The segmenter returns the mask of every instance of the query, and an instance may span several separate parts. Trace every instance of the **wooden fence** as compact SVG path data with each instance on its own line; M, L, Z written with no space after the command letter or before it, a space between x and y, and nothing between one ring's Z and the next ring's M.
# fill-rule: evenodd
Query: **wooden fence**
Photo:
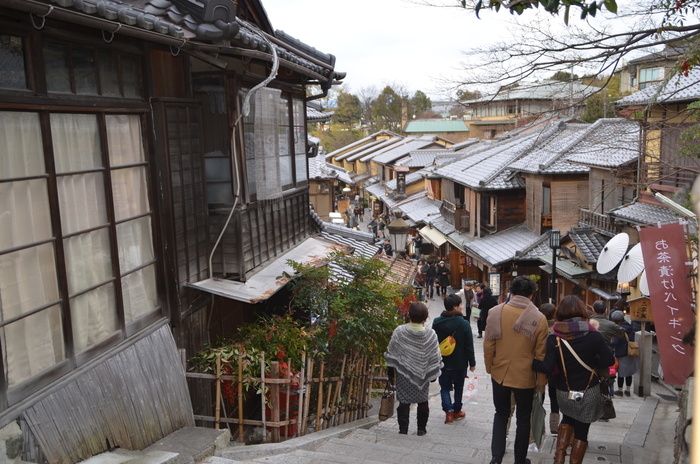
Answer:
M376 366L372 365L366 356L352 353L335 362L303 357L301 371L296 374L281 374L279 361L271 362L269 372L262 372L258 378L243 377L243 359L240 355L235 369L231 369L231 374L225 374L219 356L215 374L186 372L188 378L209 380L214 382L216 403L214 416L194 416L195 420L213 423L217 429L224 425L230 428L233 437L237 436L242 444L245 440L246 426L261 428L269 432L269 442L276 443L284 439L303 435L367 417L371 401L374 381L386 380L385 376L375 376ZM260 420L246 418L245 407L252 412L256 407L245 399L244 386L258 383L261 392L268 392L260 397L262 414ZM232 405L222 396L222 386L231 381L236 393L236 403ZM260 365L265 366L263 352ZM289 359L287 365L292 366Z

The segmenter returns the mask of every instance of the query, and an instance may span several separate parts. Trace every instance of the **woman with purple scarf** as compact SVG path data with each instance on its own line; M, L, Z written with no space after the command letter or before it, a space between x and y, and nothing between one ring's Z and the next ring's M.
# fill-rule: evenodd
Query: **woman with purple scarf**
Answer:
M596 371L606 369L614 363L614 358L604 338L588 321L588 315L584 303L577 296L566 296L560 303L556 311L553 332L547 339L546 355L544 361L533 360L533 369L538 372L551 373L557 368L556 380L557 398L563 418L559 426L554 464L564 464L568 445L573 437L573 442L569 464L582 464L588 444L587 440L590 424L599 419L602 414L602 405L600 400L599 381Z

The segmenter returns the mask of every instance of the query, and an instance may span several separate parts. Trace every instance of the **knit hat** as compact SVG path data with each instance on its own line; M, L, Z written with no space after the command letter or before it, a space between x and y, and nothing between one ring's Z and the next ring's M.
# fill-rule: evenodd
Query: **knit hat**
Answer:
M610 317L612 321L616 321L615 322L624 320L624 314L622 311L616 310L614 311L613 311Z

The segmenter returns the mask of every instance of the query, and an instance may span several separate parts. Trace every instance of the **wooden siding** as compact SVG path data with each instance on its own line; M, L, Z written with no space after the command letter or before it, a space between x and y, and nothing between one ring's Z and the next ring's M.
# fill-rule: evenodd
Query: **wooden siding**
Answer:
M588 184L588 179L581 179L579 180L559 181L551 183L552 223L552 228L560 230L562 235L566 234L571 228L578 225L579 208L586 208L586 203L588 196L587 188Z
M212 265L215 273L223 273L241 278L246 274L284 252L297 245L310 235L311 231L308 189L301 189L279 200L261 201L244 206L236 211L214 256ZM228 216L229 210L210 211L210 241L212 248Z
M157 132L165 139L165 143L156 144L159 176L158 182L162 185L162 218L161 225L163 241L164 268L169 311L173 324L178 324L183 313L206 304L209 297L186 287L186 283L200 281L208 276L207 214L201 142L202 137L201 102L189 101L159 101L154 103L154 118Z
M526 219L525 208L525 192L521 189L511 190L498 193L497 197L496 212L496 223L497 231L501 231L523 223Z
M115 447L131 450L140 450L182 427L195 425L182 363L168 325L163 323L159 328L85 371L74 376L62 386L36 402L22 413L21 420L29 429L22 432L33 436L24 442L37 444L47 461L53 464L74 463Z
M533 231L538 234L542 234L542 225L543 197L542 192L543 186L543 182L541 178L528 176L524 176L526 180L526 221L528 229Z

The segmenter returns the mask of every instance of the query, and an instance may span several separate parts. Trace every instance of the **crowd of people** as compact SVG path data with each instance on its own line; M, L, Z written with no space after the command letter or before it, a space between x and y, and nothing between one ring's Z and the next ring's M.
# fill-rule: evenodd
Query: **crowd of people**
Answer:
M622 312L624 301L609 315L605 301L596 301L590 311L580 298L572 295L564 297L557 305L546 303L538 307L531 301L536 291L536 283L527 276L518 276L511 281L508 295L500 305L489 286L468 280L458 292L448 292L450 273L443 260L437 263L419 262L425 300L443 299L444 310L433 322L431 327L426 326L427 308L423 302L413 302L409 309L409 323L396 329L385 355L390 372L390 382L396 386L399 405L397 412L400 434L408 433L410 404L418 403L417 421L419 437L427 433L429 382L438 381L445 424L463 419L467 414L462 400L465 380L476 367L473 332L471 325L472 308L478 308L479 314L476 320L478 338L483 338L484 366L491 379L492 400L495 410L492 427L490 464L501 464L504 458L510 421L513 414L516 422L514 453L515 464L529 464L528 451L533 449L532 411L534 394L549 393L550 404L549 429L557 437L554 464L564 464L568 454L570 464L582 464L588 445L588 434L591 424L602 419L601 384L613 396L629 396L632 376L636 371L636 359L628 355L628 341L634 338L634 331ZM441 353L440 344L446 341L455 346L449 354ZM617 375L617 390L614 380Z

